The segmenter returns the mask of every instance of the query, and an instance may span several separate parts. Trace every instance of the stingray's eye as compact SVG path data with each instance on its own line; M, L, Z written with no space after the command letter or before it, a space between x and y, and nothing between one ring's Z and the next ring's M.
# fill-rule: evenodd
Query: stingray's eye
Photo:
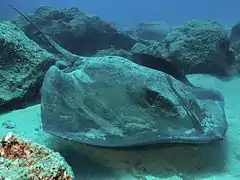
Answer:
M158 92L151 90L147 89L145 92L145 94L144 98L149 105L153 106L157 106L159 100L160 102L162 98Z
M158 113L164 113L161 115L165 114L167 116L179 116L178 108L173 104L173 102L167 98L160 94L160 93L150 89L145 89L144 92L144 96L143 96L145 104L145 108L150 108L152 110L160 112Z
M164 108L168 109L168 108L172 109L173 108L173 104L169 100L164 97L159 93L155 91L150 89L146 89L144 93L145 93L144 96L145 101L151 106Z

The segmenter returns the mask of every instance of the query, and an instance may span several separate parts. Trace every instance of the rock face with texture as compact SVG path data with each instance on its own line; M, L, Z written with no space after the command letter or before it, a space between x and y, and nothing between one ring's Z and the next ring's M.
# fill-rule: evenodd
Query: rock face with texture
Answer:
M189 22L183 26L177 28L167 35L167 36L164 40L149 46L141 52L151 54L157 56L162 56L167 58L175 64L179 66L185 73L205 73L223 76L227 74L226 70L234 61L234 54L229 48L230 43L226 32L223 27L214 21L205 21L195 20Z
M34 99L34 97L38 96L39 88L43 80L45 74L49 67L54 64L56 60L53 55L42 49L34 42L26 37L20 29L14 25L8 22L2 22L0 25L0 81L1 85L0 90L0 111L4 110L5 106L8 110L8 108L17 106L27 101Z
M50 68L45 77L42 89L41 103L42 121L44 131L59 137L93 145L112 147L120 147L138 145L144 145L156 143L174 143L178 142L195 143L209 142L223 138L227 129L227 123L225 118L224 105L224 100L220 93L215 91L201 88L192 88L175 79L167 74L138 65L124 58L109 56L107 57L97 57L85 58L80 62L76 66L75 70L68 72L64 72L53 66Z
M103 21L99 17L93 16L88 16L78 10L80 9L74 8L56 9L44 6L37 9L34 14L28 16L42 31L48 35L61 46L67 50L75 54L79 55L83 55L87 56L92 55L98 51L104 49L108 49L113 46L115 49L119 49L130 50L131 48L137 41L122 33L117 30L109 24ZM52 52L52 49L37 36L36 31L33 26L21 18L11 21L20 27L26 34L29 38L34 40L41 46Z
M234 75L238 75L239 77L240 71L240 22L235 23L231 29L230 34L230 46L233 50L235 53L235 61L232 67L232 74Z
M231 29L230 38L230 44L233 49L237 55L240 54L240 22L236 23Z
M240 51L240 47L239 49L240 45L239 46L240 42L240 22L237 23L232 27L230 35L230 41L231 45L238 54Z
M10 132L3 137L0 138L0 155L1 159L0 168L0 179L23 180L39 179L46 180L51 179L72 180L74 179L74 175L72 170L65 160L61 157L59 153L54 152L47 148L38 144L33 143L21 138L11 134Z

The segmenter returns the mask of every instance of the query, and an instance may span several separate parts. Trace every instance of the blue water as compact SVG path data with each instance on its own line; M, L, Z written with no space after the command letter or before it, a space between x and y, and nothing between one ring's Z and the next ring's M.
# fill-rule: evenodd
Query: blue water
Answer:
M181 24L191 19L212 19L216 20L225 26L228 26L238 21L240 16L239 13L240 2L236 0L211 0L173 0L169 1L163 0L123 0L119 1L115 0L103 0L99 1L95 0L27 0L22 1L18 0L1 0L0 5L0 19L8 19L15 16L15 14L12 10L8 8L6 4L9 3L17 7L23 12L31 12L40 5L45 5L62 8L65 7L78 7L82 11L86 13L98 15L104 20L115 23L121 26L126 26L136 24L140 22L147 21L159 21L161 20L169 22L171 24L175 25Z

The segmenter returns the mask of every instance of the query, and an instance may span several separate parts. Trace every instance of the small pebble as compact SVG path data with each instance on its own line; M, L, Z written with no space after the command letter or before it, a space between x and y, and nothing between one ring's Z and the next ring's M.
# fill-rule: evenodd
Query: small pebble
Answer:
M8 120L4 122L3 121L2 126L8 129L12 129L16 127L16 125L12 122Z

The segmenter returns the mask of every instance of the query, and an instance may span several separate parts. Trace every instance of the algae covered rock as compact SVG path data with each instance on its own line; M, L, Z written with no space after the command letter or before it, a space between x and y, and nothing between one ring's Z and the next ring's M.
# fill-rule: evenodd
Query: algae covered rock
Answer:
M171 76L162 72L141 66L121 57L107 56L109 57L99 57L83 58L81 62L72 71L66 72L60 70L53 65L46 74L42 88L41 105L41 118L44 131L59 137L83 143L94 145L112 147L122 147L138 145L145 145L157 143L196 143L209 142L224 138L227 129L227 125L224 108L224 102L223 98L219 92L202 88L197 88L191 87L175 79Z
M13 133L9 133L0 139L0 179L23 180L39 179L46 180L52 179L71 180L75 177L74 176L72 169L60 155L60 154L53 151L43 146L30 142L12 134Z
M4 108L13 108L18 107L31 99L33 99L38 95L41 84L44 77L45 73L51 65L55 64L56 60L53 55L42 49L33 41L28 38L20 29L11 23L7 22L1 22L0 25L0 81L1 85L0 90L0 110L4 110Z
M43 6L38 8L33 14L28 14L28 16L32 21L35 24L45 33L49 35L54 41L67 50L77 55L89 56L94 54L98 51L104 49L109 49L112 45L116 49L130 50L131 48L137 41L119 31L110 24L105 22L96 16L89 16L80 11L78 8L66 8L60 9ZM21 28L26 34L29 38L35 41L42 47L43 47L49 51L54 53L50 47L39 38L36 34L36 29L32 25L25 21L24 22L22 18L18 18L12 21L12 22Z
M167 58L175 64L179 66L185 73L206 73L216 75L225 75L228 67L234 62L234 53L229 49L229 45L230 45L227 33L223 27L214 21L207 21L193 20L178 28L177 28L167 35L167 36L164 40L149 46L144 50L142 52L158 56L162 56Z

